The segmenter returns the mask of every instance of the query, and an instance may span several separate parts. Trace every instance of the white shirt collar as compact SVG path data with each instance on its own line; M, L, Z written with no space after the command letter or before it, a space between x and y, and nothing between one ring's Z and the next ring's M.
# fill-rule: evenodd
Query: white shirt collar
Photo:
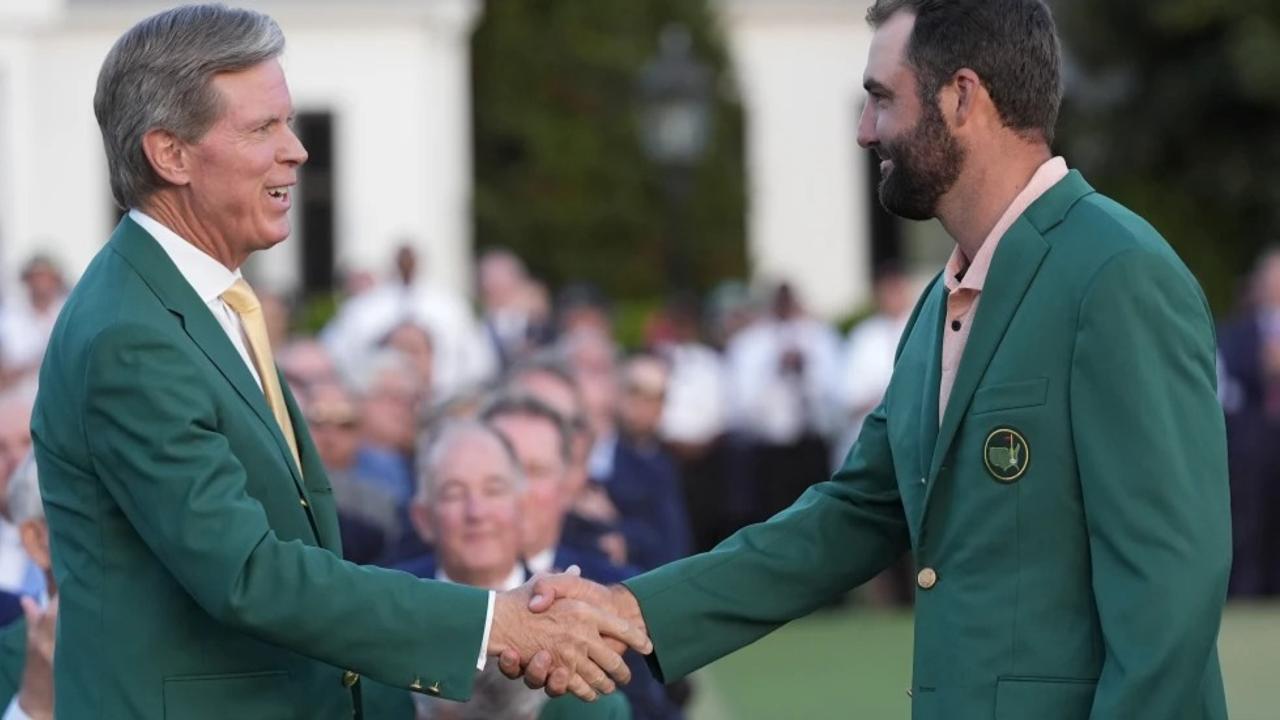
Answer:
M544 550L534 555L527 559L527 565L530 571L534 573L549 573L553 571L553 567L555 555L555 546Z
M217 299L241 277L240 270L232 271L152 217L135 208L129 211L128 216L154 238L203 302L207 304Z
M519 587L526 581L525 570L518 561L500 587L488 589L499 591L508 591ZM442 567L438 567L435 575L435 579L442 582L455 583L446 573Z

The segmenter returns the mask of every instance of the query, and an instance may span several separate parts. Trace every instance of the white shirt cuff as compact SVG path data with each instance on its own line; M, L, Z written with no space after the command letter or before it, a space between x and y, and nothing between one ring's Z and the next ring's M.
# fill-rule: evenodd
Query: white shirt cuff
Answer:
M29 716L21 709L18 698L16 694L11 700L8 705L3 716L0 720L31 720Z
M487 656L486 651L488 646L493 618L496 593L491 590L488 595L488 602L484 630L477 663L477 670L483 671L486 665ZM25 715L17 716L20 720L25 719ZM1 720L10 720L7 716Z

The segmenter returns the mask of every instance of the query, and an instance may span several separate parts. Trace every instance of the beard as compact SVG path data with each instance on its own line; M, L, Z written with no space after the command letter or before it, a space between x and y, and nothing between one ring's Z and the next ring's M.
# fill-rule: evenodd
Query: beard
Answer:
M938 201L956 182L965 158L965 152L948 128L935 102L923 102L922 116L916 125L902 137L881 143L878 151L881 157L892 162L892 167L883 175L879 188L879 198L885 210L899 217L918 221L931 219L936 216Z

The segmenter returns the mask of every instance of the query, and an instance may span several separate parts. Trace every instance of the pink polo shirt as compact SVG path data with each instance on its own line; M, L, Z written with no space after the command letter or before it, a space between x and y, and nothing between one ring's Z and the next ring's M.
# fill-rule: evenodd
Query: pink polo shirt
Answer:
M976 315L978 305L991 263L1002 237L1027 208L1068 174L1067 164L1062 157L1054 157L1043 164L1002 215L982 244L975 258L970 263L957 244L944 271L944 283L949 292L942 350L939 407L939 422L944 417L959 365L969 336L972 320ZM963 279L957 279L963 273Z

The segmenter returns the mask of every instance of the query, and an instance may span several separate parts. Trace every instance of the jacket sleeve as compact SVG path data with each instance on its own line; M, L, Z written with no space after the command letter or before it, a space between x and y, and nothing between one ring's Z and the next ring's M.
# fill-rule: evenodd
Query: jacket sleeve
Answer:
M839 594L873 577L908 548L908 533L889 448L883 406L867 418L859 438L844 465L832 480L810 488L794 505L768 521L742 529L709 552L681 560L624 582L637 598L655 649L649 663L661 681L670 682L760 638L790 620L806 615Z
M1105 658L1092 711L1093 719L1203 718L1200 697L1221 692L1215 650L1230 563L1229 499L1223 414L1216 398L1215 350L1211 317L1198 286L1188 272L1166 254L1136 248L1113 257L1097 273L1081 304L1070 381L1071 423L1077 453L1092 564L1093 589L1105 644Z
M336 666L349 668L397 688L438 683L441 696L461 700L470 696L488 605L486 591L417 579L405 573L353 565L325 549L276 537L263 506L246 492L246 471L218 427L235 419L222 417L207 389L208 377L170 337L157 329L135 324L111 326L92 342L85 377L85 434L94 471L137 534L195 601L219 623Z

